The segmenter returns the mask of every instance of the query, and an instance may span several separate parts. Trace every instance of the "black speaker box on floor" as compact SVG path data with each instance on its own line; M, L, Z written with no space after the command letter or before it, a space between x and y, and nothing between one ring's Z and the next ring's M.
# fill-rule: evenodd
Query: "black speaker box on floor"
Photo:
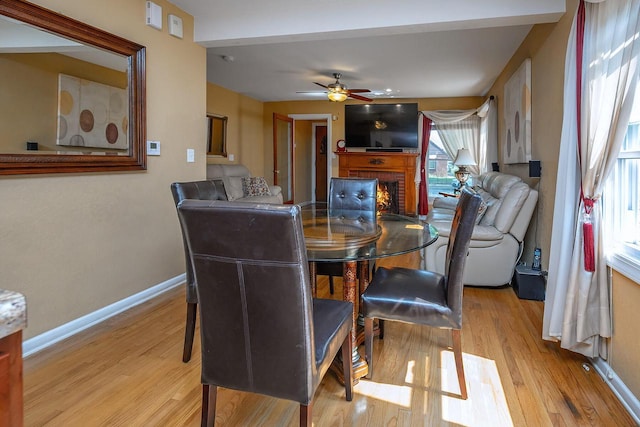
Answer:
M512 280L512 285L514 290L519 298L523 299L543 301L545 298L545 291L546 283L545 278L541 271L532 269L521 265L517 265Z

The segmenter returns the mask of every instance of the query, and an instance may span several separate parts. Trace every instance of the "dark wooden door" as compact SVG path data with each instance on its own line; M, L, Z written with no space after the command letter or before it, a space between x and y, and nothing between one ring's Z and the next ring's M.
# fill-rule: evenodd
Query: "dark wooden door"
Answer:
M330 146L327 135L327 126L316 126L315 129L315 187L315 201L327 201L327 157Z

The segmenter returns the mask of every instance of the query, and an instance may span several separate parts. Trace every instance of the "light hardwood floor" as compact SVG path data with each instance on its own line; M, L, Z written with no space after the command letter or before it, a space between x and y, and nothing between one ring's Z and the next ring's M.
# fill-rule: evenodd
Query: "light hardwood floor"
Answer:
M490 289L466 288L464 299L463 338L464 362L469 394L467 402L460 399L448 331L387 322L384 341L374 340L375 373L372 380L362 380L355 386L353 402L345 402L343 389L331 372L326 375L315 396L312 420L316 426L635 426L632 419L594 369L585 370L586 359L540 339L543 303L518 299L511 288ZM181 361L185 314L184 289L180 287L25 360L25 426L199 426L201 399L199 341L196 337L193 360L186 364ZM293 402L223 389L218 394L216 426L297 426L299 405ZM417 266L417 257L413 255L382 260L379 265ZM328 297L327 278L321 278L319 288ZM341 294L340 280L336 280L336 296Z

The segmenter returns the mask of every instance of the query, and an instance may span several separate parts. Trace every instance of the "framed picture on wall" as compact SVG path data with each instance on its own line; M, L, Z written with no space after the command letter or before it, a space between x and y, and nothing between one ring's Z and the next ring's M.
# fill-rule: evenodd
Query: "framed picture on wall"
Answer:
M531 160L531 60L527 57L506 83L504 89L504 107L505 133L503 148L503 160L504 164L526 163Z

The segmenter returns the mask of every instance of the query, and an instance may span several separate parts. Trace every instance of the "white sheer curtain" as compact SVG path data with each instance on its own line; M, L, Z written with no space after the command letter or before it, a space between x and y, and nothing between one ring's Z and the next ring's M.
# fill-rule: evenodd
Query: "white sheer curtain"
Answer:
M435 129L438 133L443 143L445 151L452 160L456 157L459 148L468 148L471 152L477 165L469 167L473 175L478 175L491 169L491 163L497 161L497 112L495 106L495 101L492 97L477 109L460 110L422 111L424 115L433 121Z
M607 357L605 337L611 337L611 328L609 287L602 243L603 239L601 221L602 208L600 200L606 180L614 166L627 127L638 77L638 62L640 58L640 0L599 0L599 3L584 2L584 41L582 65L576 61L580 39L579 27L581 8L576 15L568 43L565 73L564 111L550 256L549 275L543 325L543 339L561 340L561 347L592 357ZM581 185L587 205L593 203L590 220L593 225L595 264L593 271L586 270L583 231L585 219L585 205L580 196ZM577 73L579 69L582 81L581 93L577 91ZM580 117L577 112L576 105L581 105Z
M480 118L480 142L477 152L472 152L479 166L479 173L483 173L492 170L492 163L498 163L498 117L496 101L492 95L478 110L478 115Z

